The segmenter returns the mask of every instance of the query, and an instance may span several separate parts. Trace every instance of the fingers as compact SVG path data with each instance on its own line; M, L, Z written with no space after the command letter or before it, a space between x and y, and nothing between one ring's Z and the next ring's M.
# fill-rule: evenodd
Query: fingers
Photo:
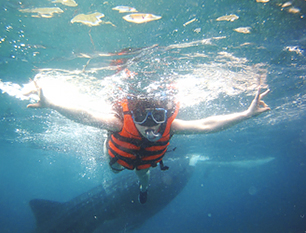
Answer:
M259 87L255 97L254 99L258 104L259 102L259 101L267 95L270 91L270 89L268 89L264 92L261 94L260 95L261 88Z
M260 101L259 104L261 107L262 105L264 109L265 108L270 109L268 105L263 101Z
M267 89L264 93L260 94L260 98L264 98L270 91L270 89Z
M22 94L25 96L28 96L32 94L37 94L37 91L36 90L32 90L30 91Z
M258 109L261 111L259 112L265 112L270 110L270 107L263 101L259 101L258 105L263 107Z
M268 106L264 101L260 101L259 104L260 106L267 107Z
M37 90L39 98L41 99L43 95L43 93L42 88L38 87L38 90Z
M33 80L33 82L36 88L39 89L40 88L35 80Z
M270 108L264 101L260 100L265 97L270 91L270 89L268 89L264 92L261 94L260 95L260 90L261 90L259 87L255 97L255 102L256 100L258 108L257 106L258 111L262 113L263 112L269 111L270 109Z
M28 92L23 94L26 96L30 96L28 95L34 94L38 95L39 99L38 102L32 104L28 104L27 107L28 108L43 108L45 105L45 97L44 99L42 88L40 87L39 86L35 80L29 80L32 81L35 87L31 88L33 89Z
M262 108L260 109L260 113L266 112L270 110L270 108L268 107L264 108Z
M40 102L38 102L36 103L27 105L27 108L40 108L41 107Z
M32 90L25 90L28 92L24 92L23 95L25 96L29 96L33 94L37 94L39 95L41 94L41 90L39 89L42 89L38 86L37 82L31 79L30 78L30 82L33 82L34 86L33 88L32 86Z
M259 87L257 92L255 96L255 101L258 102L260 96L260 92L261 88Z

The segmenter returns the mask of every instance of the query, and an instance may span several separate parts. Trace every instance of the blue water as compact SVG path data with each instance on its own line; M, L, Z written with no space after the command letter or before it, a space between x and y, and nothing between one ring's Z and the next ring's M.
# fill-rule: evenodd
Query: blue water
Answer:
M175 80L183 79L193 83L196 76L199 80L198 89L190 90L189 95L200 102L185 101L178 118L195 119L212 115L246 110L256 90L252 77L263 73L266 77L262 86L272 89L264 100L271 107L271 111L219 133L206 135L174 136L172 142L178 154L199 154L207 156L214 161L229 161L275 157L273 161L261 166L248 168L228 167L198 167L194 175L180 195L164 209L133 232L255 232L286 232L297 233L306 231L306 158L306 90L305 85L306 75L306 2L302 0L291 1L292 5L301 11L297 13L289 13L288 8L281 9L282 1L271 1L267 3L258 3L254 0L238 1L229 0L201 1L109 1L104 4L100 1L79 1L75 8L44 1L31 0L26 2L16 1L0 1L0 80L13 89L12 84L24 85L37 74L46 79L55 75L55 69L63 69L57 79L83 87L91 88L81 90L96 100L99 93L92 93L94 88L103 89L86 76L69 78L60 77L68 71L82 70L89 59L79 57L80 53L90 55L92 59L85 70L103 67L108 68L89 74L103 82L105 77L114 77L114 70L109 65L115 57L98 56L97 53L114 53L126 48L140 48L159 44L147 52L132 54L128 57L139 56L126 66L140 75L137 80L126 80L121 87L162 77L170 77ZM35 219L28 204L31 199L40 198L65 202L95 186L111 175L104 161L94 163L92 159L102 155L102 139L106 137L102 132L70 122L50 110L30 110L25 107L31 100L21 100L16 94L0 94L0 146L0 232L32 232L35 228ZM138 25L126 22L122 19L123 15L110 9L118 5L130 5L141 11L163 16L160 20ZM111 21L116 27L106 23L96 27L69 23L74 15L98 11L105 14L104 21ZM48 18L37 18L17 10L24 8L55 6L63 8L64 13ZM218 17L235 13L240 18L232 22L216 21ZM251 27L251 34L242 34L232 30L239 27ZM207 95L206 99L199 96L194 90L202 90ZM43 68L51 68L51 74L46 74ZM182 25L195 17L195 21L185 26ZM200 42L210 39L211 45ZM8 92L7 88L0 86L2 91Z

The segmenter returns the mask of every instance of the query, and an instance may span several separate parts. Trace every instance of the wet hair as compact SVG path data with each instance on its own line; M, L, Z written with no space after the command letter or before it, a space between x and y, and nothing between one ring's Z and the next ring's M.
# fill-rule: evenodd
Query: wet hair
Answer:
M128 105L130 110L141 109L139 110L144 110L148 108L163 108L167 110L167 118L168 118L174 113L176 105L174 99L167 96L149 95L145 96L143 95L139 95L137 96L129 96L127 97L128 101Z

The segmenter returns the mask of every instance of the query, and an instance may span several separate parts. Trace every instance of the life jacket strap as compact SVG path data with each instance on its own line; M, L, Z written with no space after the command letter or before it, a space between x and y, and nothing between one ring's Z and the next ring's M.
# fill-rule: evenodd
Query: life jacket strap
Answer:
M123 171L124 169L125 168L119 169L115 168L111 165L114 165L118 160L118 158L116 157L112 158L110 158L109 167L110 165L111 169L117 172Z
M160 165L160 169L163 171L165 171L169 169L169 167L164 165L163 160L162 159L159 163Z

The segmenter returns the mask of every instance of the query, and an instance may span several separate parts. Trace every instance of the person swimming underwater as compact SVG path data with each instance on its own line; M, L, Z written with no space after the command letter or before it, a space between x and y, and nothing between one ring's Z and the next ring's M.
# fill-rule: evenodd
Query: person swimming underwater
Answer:
M117 102L114 106L114 111L108 114L99 114L88 111L84 109L72 108L53 103L44 96L43 89L36 84L36 90L32 91L39 95L39 100L37 103L29 104L27 108L50 108L57 111L64 116L72 120L82 124L91 126L108 131L108 137L105 143L105 153L109 155L110 166L115 173L119 172L125 169L135 170L139 180L139 203L144 204L147 200L147 195L149 187L150 167L156 167L159 163L162 170L167 170L167 167L163 165L163 159L170 143L171 137L175 134L204 134L218 132L224 130L250 118L257 116L264 112L271 110L262 99L269 93L269 89L260 94L260 87L255 96L248 109L244 111L230 114L213 116L196 120L182 120L176 118L179 110L179 104L169 97L145 96L141 95L137 96L129 96Z

